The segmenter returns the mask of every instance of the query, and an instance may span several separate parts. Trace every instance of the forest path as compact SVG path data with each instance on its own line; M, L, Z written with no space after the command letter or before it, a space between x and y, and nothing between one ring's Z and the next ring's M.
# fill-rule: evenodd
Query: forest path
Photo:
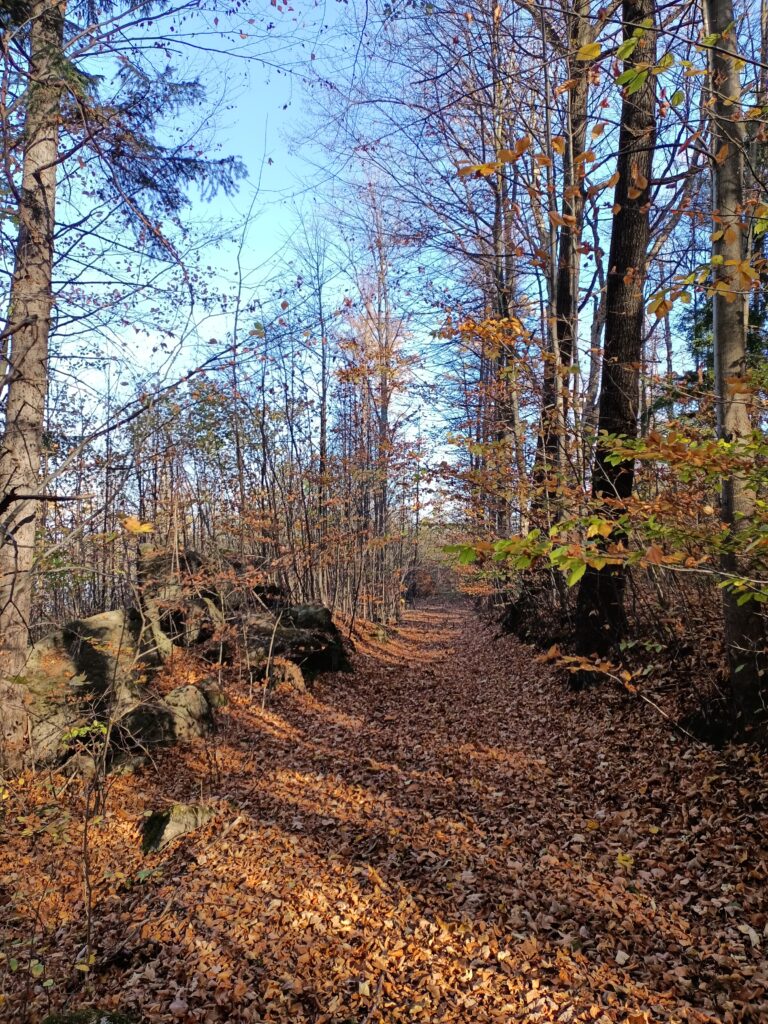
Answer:
M677 736L646 707L609 688L573 695L531 651L509 638L499 639L465 607L412 610L388 636L372 630L358 644L354 674L325 675L305 694L272 694L262 712L259 695L236 688L223 714L216 750L203 746L164 754L157 771L116 782L104 822L93 828L92 874L153 872L138 885L97 884L94 912L95 963L91 999L140 1013L143 1020L305 1022L309 1024L547 1022L765 1021L766 855L757 762L749 753L721 755ZM141 809L199 797L218 797L219 821L146 859L139 857L134 829ZM67 916L56 937L57 956L71 955L83 932L76 905L79 883L74 867ZM45 877L60 889L61 856Z

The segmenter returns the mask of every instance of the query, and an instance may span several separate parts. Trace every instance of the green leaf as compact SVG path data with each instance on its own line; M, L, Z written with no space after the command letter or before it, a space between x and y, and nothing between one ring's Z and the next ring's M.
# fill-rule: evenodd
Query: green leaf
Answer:
M622 42L617 49L616 55L619 59L624 60L628 59L634 51L639 41L637 37L630 37Z
M630 68L621 73L616 79L616 84L622 86L627 84L633 80L639 73L635 68Z
M645 84L648 77L648 70L643 70L637 74L633 81L627 86L627 95L632 95L640 91L640 90Z
M459 557L459 564L464 565L473 564L477 559L477 553L472 547L463 547Z
M685 94L683 90L679 89L673 93L670 102L673 107L676 107L685 100Z
M573 587L585 574L587 566L586 562L584 562L575 567L568 576L567 583L568 587Z
M720 38L720 34L713 33L707 35L703 37L701 41L701 45L707 47L711 47L716 45Z

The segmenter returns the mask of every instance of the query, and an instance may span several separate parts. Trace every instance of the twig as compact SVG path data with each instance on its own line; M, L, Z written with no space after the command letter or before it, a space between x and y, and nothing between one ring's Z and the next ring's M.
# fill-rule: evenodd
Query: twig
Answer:
M266 666L262 697L261 710L265 710L267 688L269 680L272 655L276 633L278 627L282 618L282 611L276 619L272 633Z

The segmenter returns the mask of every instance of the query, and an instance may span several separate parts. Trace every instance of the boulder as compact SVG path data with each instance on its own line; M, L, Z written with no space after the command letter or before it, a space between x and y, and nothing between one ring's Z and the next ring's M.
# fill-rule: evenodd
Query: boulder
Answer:
M172 715L174 736L177 741L187 741L195 737L202 736L210 732L214 724L211 706L204 693L199 687L190 684L176 688L166 695L164 703L170 710Z
M209 701L203 689L190 685L177 688L164 699L150 695L146 684L148 669L141 650L142 626L133 612L114 611L70 622L32 646L24 671L12 680L0 683L0 704L4 710L0 722L0 763L13 769L29 764L56 763L72 749L72 741L99 738L107 732L101 723L111 722L110 743L114 751L107 760L114 764L115 756L204 735L213 725L212 706L223 699L221 692Z
M111 742L116 755L130 755L144 751L151 747L172 744L176 739L175 719L173 711L161 698L140 701L129 709L116 721L112 733Z
M31 648L24 670L12 680L2 683L3 720L0 729L3 759L11 767L55 761L66 750L68 734L115 714L134 703L139 692L142 673L137 648L138 626L130 612L112 611L72 622L42 639Z
M145 854L161 850L175 839L204 825L215 816L215 809L209 806L197 804L184 804L178 803L163 811L155 811L145 818L141 826L142 840L142 850Z
M306 692L306 684L300 667L296 664L283 658L278 657L272 659L268 666L265 663L262 674L262 678L268 681L269 686L280 692L296 692L301 693Z
M302 619L295 608L290 615L281 613L276 617L261 614L248 616L244 624L251 664L257 665L266 660L270 653L298 664L305 674L326 671L340 671L348 669L348 660L341 635L331 620L324 628L311 628L297 627L291 623ZM331 613L323 607L321 612L316 606L306 606L309 610L304 621L310 620L329 622Z
M212 572L200 555L190 550L177 552L142 544L139 557L138 574L140 599L139 606L142 623L140 646L144 657L151 663L160 664L167 660L175 646L190 647L210 641L224 622L220 597L207 580Z
M316 603L289 607L283 613L283 621L286 625L290 625L300 629L308 629L327 633L331 635L338 635L338 630L333 622L331 610L326 606Z
M210 732L214 724L213 708L202 689L190 684L176 688L163 698L144 699L127 710L115 723L112 742L114 749L123 754L131 754L156 746L187 742Z
M216 678L207 678L200 681L198 685L205 697L211 709L215 709L228 705L229 699Z

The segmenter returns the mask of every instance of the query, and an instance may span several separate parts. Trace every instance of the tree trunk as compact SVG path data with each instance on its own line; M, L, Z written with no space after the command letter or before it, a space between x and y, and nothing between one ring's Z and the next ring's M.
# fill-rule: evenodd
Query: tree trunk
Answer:
M11 286L7 326L9 345L5 361L7 393L4 430L0 446L0 511L0 639L4 674L15 675L23 668L26 655L32 599L32 574L38 505L39 479L40 455L48 381L48 343L51 321L55 199L60 109L64 80L62 73L64 6L55 0L35 0L30 13L30 59L21 186L18 211L19 225L15 269Z
M598 425L599 432L630 437L637 436L639 373L642 351L645 267L649 238L649 190L656 133L655 120L656 78L647 72L642 88L630 95L625 92L622 104L617 170L620 176L616 187L607 284L603 372ZM581 654L604 653L626 630L624 605L625 573L622 566L608 566L599 570L589 566L579 589L576 616L577 645ZM609 450L598 440L592 474L593 497L603 502L606 515L617 518L633 490L634 464L630 461L611 466L606 460ZM624 38L630 38L637 26L650 18L655 25L655 0L623 0ZM626 68L655 65L656 37L655 28L650 28L641 37ZM615 544L623 538L616 528L608 542Z
M720 237L713 244L714 295L713 300L713 330L718 437L734 445L749 440L752 431L749 413L750 393L740 385L747 373L747 305L738 267L745 257L742 218L744 207L744 156L746 136L740 101L741 85L736 53L732 0L705 0L706 31L717 36L716 48L710 49L712 103L713 205ZM724 590L724 624L737 726L747 730L766 710L766 692L760 669L765 660L763 621L758 604L751 602L738 607L736 592ZM721 568L728 575L741 575L745 570L738 555L738 533L753 511L755 496L742 475L734 473L722 480L721 501L722 519L729 529L733 550L723 556Z

